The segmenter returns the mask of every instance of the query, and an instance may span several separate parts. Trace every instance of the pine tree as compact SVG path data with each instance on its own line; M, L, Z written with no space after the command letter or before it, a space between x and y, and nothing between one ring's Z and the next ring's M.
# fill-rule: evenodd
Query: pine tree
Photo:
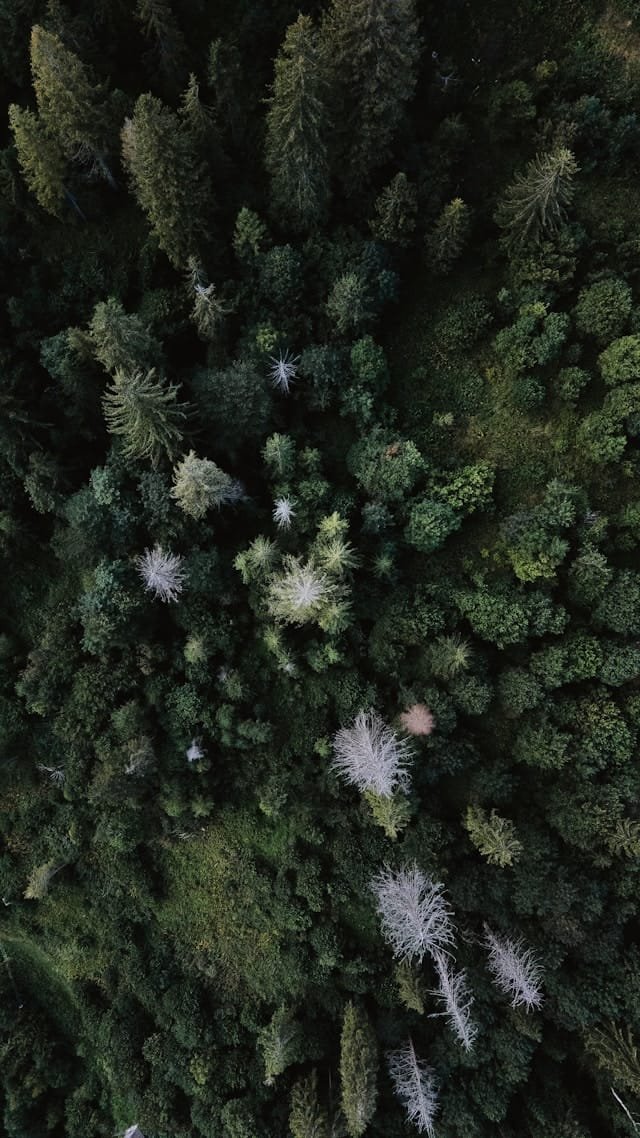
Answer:
M174 483L171 494L183 511L197 520L201 520L210 508L220 508L227 500L233 481L230 475L221 470L213 461L206 459L199 459L192 449L174 469Z
M381 192L375 203L375 219L370 222L371 231L378 239L390 242L402 247L410 245L416 225L418 206L417 188L408 180L406 174L400 171Z
M184 39L175 19L169 0L137 0L136 15L141 25L143 33L152 45L152 62L162 75L172 86L181 79L184 73L184 62L186 51Z
M108 429L111 433L124 437L124 455L133 458L151 458L155 465L163 452L170 455L175 451L181 438L181 425L186 418L186 405L177 402L178 387L156 377L154 368L148 372L136 371L129 373L119 369L115 373L112 383L103 397L103 408Z
M265 1071L265 1084L269 1086L273 1085L276 1077L299 1058L302 1033L300 1025L293 1019L289 1011L282 1005L274 1013L268 1025L259 1032L259 1044L263 1055Z
M486 811L478 806L469 805L464 820L464 825L473 844L487 861L502 868L513 865L518 859L522 849L521 843L516 836L515 829L512 822L499 816L493 809L488 817Z
M329 82L335 130L335 170L348 189L363 187L371 170L385 162L405 108L415 89L420 46L414 0L333 0L321 27L322 49Z
M89 333L96 358L108 372L113 373L120 369L131 372L143 368L149 368L160 359L161 347L137 314L127 314L120 301L114 297L110 297L107 301L99 303L95 308L89 326Z
M49 134L56 139L67 157L88 166L91 172L103 177L115 187L115 181L107 162L107 143L110 125L106 91L103 87L91 84L86 67L78 57L64 45L59 37L35 24L31 34L31 64L34 89L40 118Z
M470 212L468 207L461 198L455 198L445 206L441 212L431 233L427 235L426 244L427 253L430 265L441 272L448 272L461 253L469 232L470 224Z
M376 1081L378 1066L377 1047L374 1033L365 1013L350 1002L345 1009L341 1039L340 1071L342 1095L342 1108L346 1121L348 1138L360 1138L374 1114L377 1094Z
M64 181L65 163L64 156L55 138L50 134L39 116L30 110L21 108L14 104L9 107L9 125L13 134L19 163L27 186L33 193L41 207L55 216L59 216L65 193Z
M439 986L436 992L444 1005L444 1010L441 1014L445 1016L452 1030L466 1051L472 1048L478 1029L471 1019L471 1010L474 1000L468 988L464 971L455 972L448 956L438 950L433 956L438 976Z
M136 558L136 565L145 585L145 589L164 602L175 602L182 591L184 579L183 560L181 556L165 552L160 545L156 545L152 550L147 549L140 557ZM197 757L203 757L200 752Z
M590 1028L585 1032L585 1042L587 1050L593 1057L599 1067L604 1069L619 1084L640 1098L640 1060L633 1035L629 1026L621 1027L612 1022L601 1026Z
M328 1117L319 1102L317 1086L317 1073L315 1068L309 1076L299 1080L294 1084L291 1095L291 1105L289 1121L290 1128L293 1138L330 1138L330 1129Z
M320 221L326 210L329 194L329 176L326 137L328 127L324 80L316 32L310 16L299 15L297 21L288 28L283 44L276 60L273 93L267 118L266 164L272 180L272 196L276 211L296 228L307 229Z
M328 631L337 630L344 621L345 611L344 589L325 571L320 570L310 561L303 562L301 558L288 555L284 558L283 571L272 579L269 585L267 602L269 612L276 620L297 625L313 622Z
M204 167L198 158L187 127L179 116L150 94L144 94L137 100L132 118L126 119L122 132L123 159L130 176L137 199L147 217L160 246L176 267L185 266L190 255L197 255L197 240L205 234L207 209L211 207L210 194Z
M524 174L517 175L510 187L506 191L496 211L495 219L499 226L505 230L505 240L509 245L520 244L527 240L536 242L558 231L566 215L566 209L572 201L574 190L573 180L578 168L574 155L566 147L535 157L528 165Z

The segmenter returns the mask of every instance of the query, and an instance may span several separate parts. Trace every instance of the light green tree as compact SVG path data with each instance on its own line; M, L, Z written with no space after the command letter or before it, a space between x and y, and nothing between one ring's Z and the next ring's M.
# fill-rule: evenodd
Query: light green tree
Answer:
M330 1138L330 1125L326 1112L319 1102L317 1083L317 1073L315 1068L310 1075L297 1081L292 1088L289 1124L293 1138Z
M89 334L96 358L108 372L112 373L119 369L132 372L137 368L149 368L160 359L161 347L137 314L127 314L120 301L113 296L109 299L96 305L89 325Z
M178 387L167 383L164 379L156 378L155 368L148 372L136 371L129 373L118 368L103 398L103 408L108 430L124 439L123 451L126 456L132 458L151 458L155 465L163 453L173 455L182 437L181 427L187 416L187 405L179 403L177 397Z
M499 203L495 216L496 222L505 232L505 239L508 245L518 244L528 240L536 242L558 230L565 218L567 208L573 199L574 189L574 178L579 169L573 153L564 147L546 154L538 155L528 164L525 172L516 176Z
M469 805L464 820L464 825L474 846L490 864L497 865L502 868L513 865L519 858L523 846L516 836L515 828L512 822L499 816L493 809L489 816L482 807Z
M107 149L111 126L106 89L91 82L87 69L80 59L66 47L58 36L35 24L32 29L30 46L33 83L40 118L47 131L58 143L67 157L80 162L115 186L115 182L107 161Z
M345 1009L341 1039L340 1072L343 1111L349 1138L359 1138L365 1131L375 1112L377 1089L378 1055L374 1032L364 1011L350 1002Z
M277 1076L300 1057L302 1034L302 1029L285 1006L281 1005L274 1013L268 1025L259 1032L259 1045L263 1055L265 1074L265 1084L269 1086L273 1085Z
M284 42L276 59L273 92L267 117L266 164L272 180L272 196L277 212L296 227L306 229L319 222L326 210L329 194L329 175L326 138L328 124L325 96L325 83L315 29L310 16L301 15L287 30Z
M381 192L375 203L375 217L370 223L371 230L378 239L390 242L402 247L409 246L416 226L418 207L417 189L408 179L405 173L399 172Z
M233 483L232 477L223 471L211 460L198 458L192 449L174 469L174 480L171 494L184 513L198 520L202 519L210 508L219 508L227 499Z

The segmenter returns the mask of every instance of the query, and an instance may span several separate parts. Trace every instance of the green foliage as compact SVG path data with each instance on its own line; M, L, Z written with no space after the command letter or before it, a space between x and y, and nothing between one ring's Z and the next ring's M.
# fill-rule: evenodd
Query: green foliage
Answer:
M185 514L200 521L210 508L218 508L227 500L233 479L209 459L198 459L194 451L190 451L174 469L174 480L171 494Z
M330 88L330 102L334 127L335 167L348 189L360 188L371 171L387 159L405 107L415 88L420 43L413 0L399 0L391 9L381 0L333 0L322 23L322 50Z
M419 500L411 506L409 514L409 521L405 531L405 537L408 543L423 553L431 553L440 547L451 533L458 529L462 520L448 504L433 499Z
M574 156L566 147L537 156L527 167L525 173L517 175L499 204L496 214L496 221L505 232L505 239L509 245L517 245L529 240L538 241L558 229L564 220L567 208L572 201L574 190L573 179L579 168Z
M371 320L373 311L367 283L362 275L356 272L346 272L335 281L327 301L327 314L338 332L342 334L359 334Z
M385 835L394 842L409 822L411 811L409 802L401 795L396 795L391 797L379 795L372 791L365 791L364 796L365 800L370 809L374 822L383 828Z
M178 387L156 377L155 368L146 373L137 370L130 373L117 369L103 399L103 406L106 423L110 432L124 438L123 453L130 458L150 458L155 464L164 452L170 456L175 452L182 436L182 425L186 417L185 405L177 401Z
M289 1011L282 1005L274 1013L269 1023L259 1034L259 1044L263 1054L265 1070L265 1085L273 1085L277 1076L279 1075L298 1058L301 1032L300 1026L293 1020Z
M309 16L299 15L297 21L289 27L275 65L273 93L267 118L266 164L271 176L273 201L278 213L298 228L306 229L320 221L327 207L329 192L329 176L327 150L328 121L325 106L325 81L315 29Z
M197 243L208 231L207 213L211 206L211 194L207 176L186 126L178 116L151 94L144 94L136 101L132 118L126 118L122 133L122 155L136 196L161 247L175 266L185 266L190 255L197 254Z
M575 310L575 320L577 329L582 335L591 336L601 345L608 344L622 333L632 309L632 296L631 289L625 281L615 278L595 282L580 292Z
M317 1087L317 1073L315 1068L310 1075L299 1080L294 1084L291 1094L291 1104L289 1120L289 1125L293 1138L329 1138L330 1134L329 1121L325 1111L319 1102Z
M345 1009L341 1036L340 1073L342 1106L349 1138L359 1138L365 1131L375 1111L377 1092L376 1086L378 1063L375 1036L365 1013L350 1002Z
M499 816L494 809L488 816L483 807L469 805L464 818L464 825L473 844L490 865L496 865L502 868L513 865L519 858L523 844L517 839L513 822Z
M58 143L50 134L40 118L31 111L12 104L9 108L9 123L13 136L20 166L27 185L43 209L55 216L59 215L64 197L64 184L65 164L63 155Z
M386 502L402 500L414 487L424 468L424 460L413 442L395 437L380 427L374 427L365 439L355 445L348 455L348 463L358 483L366 494L374 499Z
M455 198L442 209L433 229L426 237L426 250L429 263L436 271L449 272L460 256L468 237L470 228L470 210L461 198Z
M94 310L89 327L89 333L96 358L110 374L119 370L131 372L137 369L150 368L160 359L160 346L151 334L138 315L126 313L121 303L114 296L98 304Z
M599 1067L603 1068L616 1084L636 1095L640 1095L640 1063L632 1031L628 1025L619 1026L613 1022L600 1027L591 1028L585 1035L585 1043L587 1050L593 1057Z
M381 192L375 203L375 217L370 223L372 232L379 240L386 241L404 247L410 245L416 227L418 208L418 200L416 188L407 178L406 174L400 171Z
M599 357L598 363L604 382L610 387L640 380L640 336L632 335L616 339Z

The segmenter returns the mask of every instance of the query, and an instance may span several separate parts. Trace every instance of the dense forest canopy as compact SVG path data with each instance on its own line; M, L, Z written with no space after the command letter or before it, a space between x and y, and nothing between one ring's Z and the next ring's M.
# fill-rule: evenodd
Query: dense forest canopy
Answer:
M392 1138L415 1131L444 1138L597 1138L632 1135L640 1128L640 765L640 212L640 4L635 0L451 0L0 0L1 153L0 468L0 1113L6 1138L281 1138Z

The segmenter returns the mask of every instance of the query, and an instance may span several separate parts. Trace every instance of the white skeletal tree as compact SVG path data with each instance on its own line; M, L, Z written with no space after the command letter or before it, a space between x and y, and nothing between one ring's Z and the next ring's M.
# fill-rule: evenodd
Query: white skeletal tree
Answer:
M488 965L497 987L511 998L511 1007L525 1007L527 1011L540 1007L543 998L541 988L543 969L535 957L531 949L526 948L522 939L514 940L497 936L485 924L485 945L489 953Z
M145 585L146 590L152 593L163 602L175 602L182 591L185 573L182 567L183 560L181 556L166 552L157 544L152 550L147 549L140 557L136 558L136 565Z
M459 1041L467 1052L472 1048L477 1032L477 1026L472 1022L471 1011L474 999L467 985L465 971L456 972L448 955L437 950L433 956L440 986L434 992L442 1000L444 1011L432 1014L444 1016Z
M273 519L280 529L289 529L295 514L292 501L288 497L284 496L274 500Z
M411 780L405 765L413 755L409 741L398 737L375 710L358 712L352 726L340 728L333 740L334 754L332 768L362 793L371 791L384 797L392 797L397 791L408 792Z
M434 1135L434 1122L438 1107L438 1090L434 1072L425 1061L417 1058L412 1041L408 1040L403 1047L387 1055L389 1073L397 1096L403 1104L409 1121L422 1133L426 1133L429 1138Z
M454 942L450 908L443 894L444 886L426 877L415 862L396 870L386 867L374 877L371 886L377 901L377 909L380 916L383 934L392 947L395 956L402 961L422 960L427 953L433 955L438 952L447 952Z
M269 357L272 365L270 370L272 382L272 385L285 394L289 394L291 384L294 382L297 375L297 365L299 361L299 357L291 355L288 351L280 352L278 357Z

